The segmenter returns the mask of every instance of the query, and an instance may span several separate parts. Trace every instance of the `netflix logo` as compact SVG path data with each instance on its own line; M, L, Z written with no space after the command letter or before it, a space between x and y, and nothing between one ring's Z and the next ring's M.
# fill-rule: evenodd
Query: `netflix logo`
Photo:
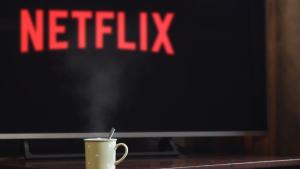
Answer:
M138 17L138 32L133 32L138 35L138 40L134 41L127 39L126 35L131 31L129 25L126 21L126 12L122 11L102 11L80 10L50 10L37 9L33 11L28 9L20 9L20 53L25 54L31 52L56 51L69 49L70 43L67 38L62 39L57 37L67 34L69 24L64 24L59 21L66 20L72 20L76 21L77 39L76 49L83 50L87 49L87 44L88 40L87 31L88 22L94 22L93 26L94 34L94 48L98 50L105 49L105 36L111 36L114 32L116 39L116 50L125 51L134 51L158 53L163 52L169 56L173 56L175 52L169 33L170 29L172 29L172 25L175 15L173 12L167 12L163 13L155 12L146 12L142 11L137 13ZM155 26L156 32L154 40L150 42L149 33L149 26L150 22ZM114 22L116 27L108 23Z

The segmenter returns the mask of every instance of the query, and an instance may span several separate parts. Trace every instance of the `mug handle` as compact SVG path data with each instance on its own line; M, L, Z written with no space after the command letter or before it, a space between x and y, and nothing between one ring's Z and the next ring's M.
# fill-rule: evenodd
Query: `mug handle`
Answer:
M117 165L123 161L126 157L128 154L128 148L126 144L122 143L118 143L115 148L116 151L118 148L118 147L123 146L125 149L125 151L122 157L115 162L115 165Z

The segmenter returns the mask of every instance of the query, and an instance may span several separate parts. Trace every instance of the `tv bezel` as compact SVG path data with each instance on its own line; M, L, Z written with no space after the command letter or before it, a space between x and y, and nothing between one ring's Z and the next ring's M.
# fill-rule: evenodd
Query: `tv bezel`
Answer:
M268 132L265 130L255 130L251 131L197 131L175 132L116 132L114 136L116 138L148 138L161 137L159 138L168 137L224 137L247 136L261 136L266 134ZM107 132L102 132L96 133L92 132L94 133L0 133L0 139L77 139L88 138L103 137L107 137L109 133Z

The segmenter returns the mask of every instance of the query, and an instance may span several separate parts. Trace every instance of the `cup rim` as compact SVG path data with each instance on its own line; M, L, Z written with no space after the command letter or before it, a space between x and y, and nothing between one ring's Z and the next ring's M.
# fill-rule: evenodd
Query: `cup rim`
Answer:
M87 138L83 140L86 141L95 141L104 142L115 141L118 139L111 138L113 139L103 138Z

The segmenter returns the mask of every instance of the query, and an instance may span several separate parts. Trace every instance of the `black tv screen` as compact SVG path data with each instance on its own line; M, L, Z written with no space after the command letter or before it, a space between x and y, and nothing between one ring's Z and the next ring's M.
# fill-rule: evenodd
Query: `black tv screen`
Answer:
M78 133L107 132L113 126L120 132L172 132L239 131L266 131L266 113L265 10L265 2L261 0L191 0L187 1L175 0L154 1L150 0L125 0L121 1L111 0L62 0L58 1L48 0L35 0L29 1L11 0L0 5L0 18L0 75L1 79L0 88L0 133Z

